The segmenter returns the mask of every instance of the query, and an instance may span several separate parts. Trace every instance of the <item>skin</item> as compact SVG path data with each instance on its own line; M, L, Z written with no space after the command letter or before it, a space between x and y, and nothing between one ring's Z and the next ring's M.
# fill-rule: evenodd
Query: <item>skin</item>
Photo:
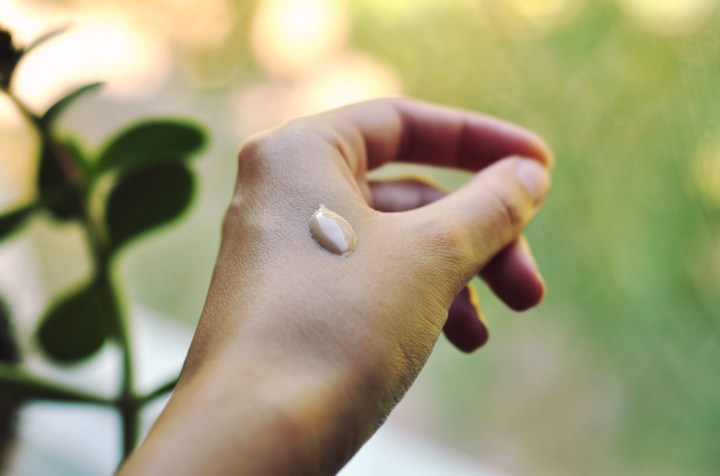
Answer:
M501 299L520 311L538 304L545 289L521 232L538 210L549 187L550 152L541 139L526 130L486 116L404 99L392 99L363 103L297 120L248 140L240 152L237 186L224 222L222 244L203 314L174 394L144 443L121 469L120 474L334 475L376 430L415 379L442 331L459 349L470 352L486 342L487 330L464 287L478 272ZM427 183L409 180L368 184L365 171L395 160L459 168L478 172L462 189L448 195ZM358 238L357 250L346 258L321 249L309 236L308 221L321 203L341 215L353 226Z

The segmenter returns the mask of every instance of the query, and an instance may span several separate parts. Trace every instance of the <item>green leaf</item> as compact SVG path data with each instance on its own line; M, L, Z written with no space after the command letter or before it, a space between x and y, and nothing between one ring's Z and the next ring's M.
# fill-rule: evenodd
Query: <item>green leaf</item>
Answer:
M51 145L44 141L42 147L38 179L38 185L41 199L45 208L59 220L66 220L75 218L81 216L83 208L78 196L74 193L64 173L59 164L59 158L55 156L56 151L54 151ZM78 159L74 157L67 157L74 161Z
M0 241L8 237L20 228L35 209L34 205L17 209L0 216Z
M84 173L88 173L88 164L87 155L76 138L68 137L63 140L61 144L67 152L68 158Z
M63 363L72 363L89 357L100 349L105 342L107 335L105 323L107 319L104 313L103 303L99 289L91 284L64 297L48 310L44 316L37 335L38 341L42 349L50 358Z
M45 124L50 124L56 120L66 108L76 100L87 93L96 90L105 84L101 82L95 82L83 86L71 92L59 100L49 108L41 118L41 121Z
M141 167L152 166L161 163L184 160L201 150L205 142L205 136L202 130L192 123L174 120L152 120L138 124L123 132L113 139L101 155L98 162L100 170L106 170L117 167L125 170Z
M24 55L57 36L65 32L69 28L68 24L60 27L50 30L34 40L23 49L22 53Z
M106 222L111 248L116 249L132 239L151 229L170 222L179 217L187 208L191 202L194 191L194 178L192 172L182 165L169 163L134 171L122 177L111 191L106 210Z

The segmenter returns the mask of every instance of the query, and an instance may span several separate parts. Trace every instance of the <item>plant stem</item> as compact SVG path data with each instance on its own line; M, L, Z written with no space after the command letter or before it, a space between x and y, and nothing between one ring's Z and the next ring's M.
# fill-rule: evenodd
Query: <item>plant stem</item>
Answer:
M139 407L132 401L127 401L120 407L121 420L123 429L122 434L123 438L121 463L129 456L136 446L139 433Z
M151 392L138 398L138 402L140 405L144 405L150 402L166 393L171 392L175 387L179 377L175 377L164 384L158 387Z
M4 217L13 214L20 214L31 213L36 210L41 206L42 202L39 200L32 201L34 202L19 207L4 211L4 213L0 216Z
M129 321L121 310L114 286L110 274L110 258L109 253L106 249L97 239L97 235L92 232L88 225L88 236L92 247L96 254L96 281L103 293L103 299L109 312L114 327L113 331L121 349L122 367L121 386L120 395L118 399L123 431L123 443L122 452L123 458L127 457L136 445L138 436L138 412L139 408L134 389L134 369L132 343Z
M9 90L5 90L21 113L35 126L44 144L50 144L55 152L51 155L56 158L68 184L79 198L83 206L80 219L86 234L94 264L95 282L102 294L102 299L105 304L114 335L121 349L122 369L120 396L114 402L121 417L123 437L122 455L124 460L136 446L138 436L140 400L136 398L134 391L134 379L133 356L129 322L121 308L117 294L112 282L111 269L112 256L107 244L101 237L98 225L94 222L89 209L87 195L82 188L81 172L69 153L62 144L54 139L48 125L31 111L15 96Z
M86 203L84 207L82 221L94 262L95 272L95 283L101 293L101 297L109 314L109 320L113 326L112 333L120 346L122 363L121 368L121 388L118 400L118 410L121 416L122 428L122 454L123 460L131 453L137 443L139 424L139 408L134 388L134 368L131 331L129 321L122 310L112 278L111 274L112 254L106 241L101 238L97 225L94 223Z
M87 392L66 386L62 384L30 373L16 365L0 363L0 382L4 391L24 398L53 400L53 401L86 403L111 406L116 405L116 401Z

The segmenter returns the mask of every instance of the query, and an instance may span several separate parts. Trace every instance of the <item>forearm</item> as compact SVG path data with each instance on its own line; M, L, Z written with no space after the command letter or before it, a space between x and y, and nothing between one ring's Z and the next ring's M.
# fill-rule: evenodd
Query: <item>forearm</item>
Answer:
M365 436L362 429L356 427L360 415L354 413L354 405L345 377L327 372L293 368L261 370L261 365L254 367L251 361L237 366L227 365L213 374L203 371L178 388L157 424L143 445L124 468L124 474L334 474L361 444Z
M245 329L240 338L234 338L221 345L223 351L206 354L197 371L186 372L167 407L146 440L121 471L122 475L141 474L249 474L306 474L310 475L335 474L371 434L385 410L378 403L378 377L373 375L369 365L364 368L351 358L311 346L307 336L291 336L291 329L272 338L262 335L271 329Z

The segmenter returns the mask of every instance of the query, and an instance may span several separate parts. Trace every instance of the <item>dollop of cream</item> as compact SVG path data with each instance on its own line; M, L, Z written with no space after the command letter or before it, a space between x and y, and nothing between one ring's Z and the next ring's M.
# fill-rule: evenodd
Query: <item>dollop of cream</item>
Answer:
M312 238L323 248L334 254L341 256L347 256L353 252L357 245L357 237L350 223L337 213L322 206L312 216L309 227Z

